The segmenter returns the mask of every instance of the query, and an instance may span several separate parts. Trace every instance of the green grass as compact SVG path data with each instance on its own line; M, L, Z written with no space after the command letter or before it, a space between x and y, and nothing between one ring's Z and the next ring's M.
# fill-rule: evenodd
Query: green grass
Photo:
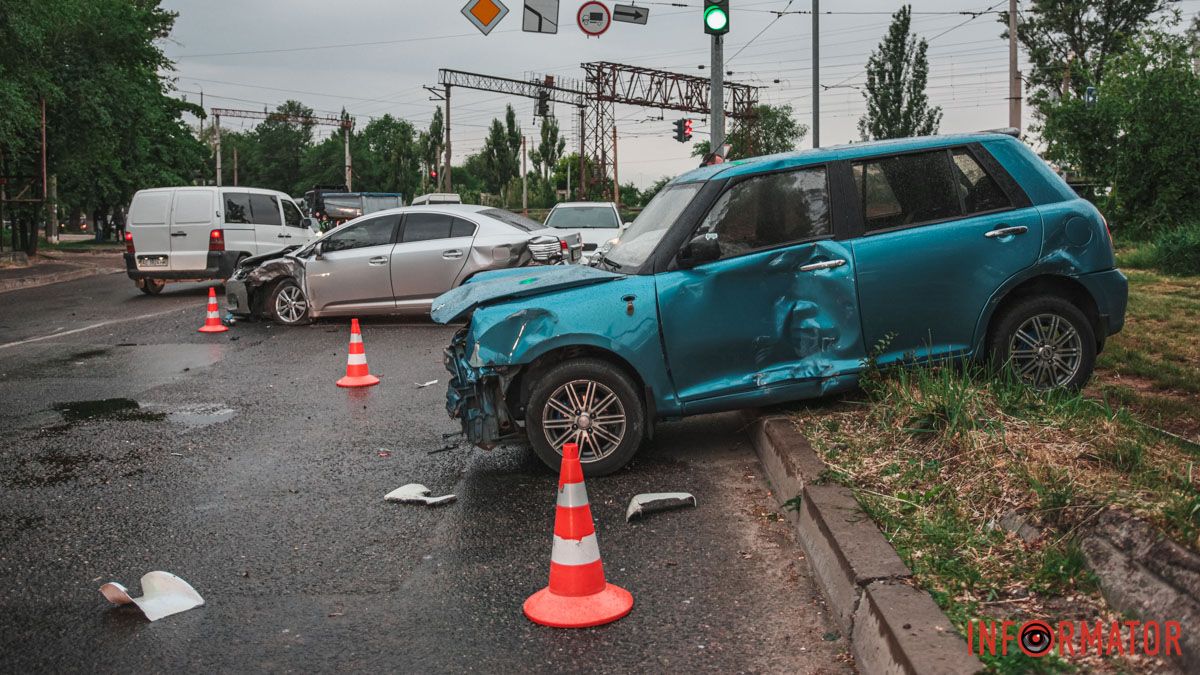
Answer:
M1068 620L1091 619L1110 614L1074 537L1103 507L1117 504L1151 521L1179 543L1195 548L1200 528L1200 495L1190 467L1200 462L1200 448L1194 450L1142 426L1129 410L1079 394L1031 391L1010 374L996 375L957 366L926 366L866 374L867 395L798 414L795 420L830 466L829 479L852 488L863 507L890 540L917 579L961 629L974 618ZM1066 672L1077 666L1057 659L1032 660L1014 654L984 660L993 672ZM1027 542L998 525L1014 512L1043 535Z

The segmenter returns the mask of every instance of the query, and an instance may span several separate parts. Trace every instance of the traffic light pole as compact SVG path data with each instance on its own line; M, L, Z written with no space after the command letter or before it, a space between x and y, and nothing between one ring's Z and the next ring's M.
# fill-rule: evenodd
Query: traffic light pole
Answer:
M724 76L723 53L723 35L716 34L711 36L711 70L710 101L711 151L717 156L724 157L725 134L723 102Z

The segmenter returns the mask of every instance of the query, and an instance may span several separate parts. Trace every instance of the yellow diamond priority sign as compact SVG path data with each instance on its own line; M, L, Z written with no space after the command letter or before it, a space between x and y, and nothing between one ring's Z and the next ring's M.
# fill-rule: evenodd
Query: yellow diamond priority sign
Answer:
M489 34L494 27L506 16L509 10L500 0L469 0L462 10L463 15L485 35Z

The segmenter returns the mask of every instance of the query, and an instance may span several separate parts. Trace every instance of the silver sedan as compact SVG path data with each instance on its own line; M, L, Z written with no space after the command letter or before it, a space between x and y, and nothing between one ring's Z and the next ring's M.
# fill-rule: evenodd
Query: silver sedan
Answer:
M534 264L577 263L583 250L579 234L563 234L516 214L496 208L458 204L406 207L377 212L348 222L306 245L243 260L226 283L227 306L233 314L267 316L280 324L295 325L326 316L385 314L428 314L433 299L480 272Z

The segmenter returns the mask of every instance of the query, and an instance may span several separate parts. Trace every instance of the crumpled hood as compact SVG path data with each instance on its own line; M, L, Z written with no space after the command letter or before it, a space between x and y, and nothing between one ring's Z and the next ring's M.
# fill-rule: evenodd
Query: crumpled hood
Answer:
M581 265L554 265L550 266L537 266L483 273L472 278L470 282L436 297L432 304L431 318L436 322L445 324L457 320L475 308L487 303L530 296L622 278L626 275Z

